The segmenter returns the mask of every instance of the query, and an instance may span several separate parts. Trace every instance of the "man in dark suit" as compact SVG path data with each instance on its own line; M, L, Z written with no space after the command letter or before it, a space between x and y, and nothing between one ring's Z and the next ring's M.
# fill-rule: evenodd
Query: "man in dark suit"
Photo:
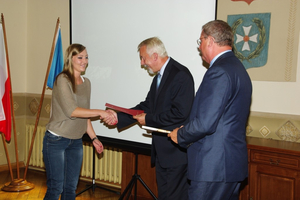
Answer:
M193 78L190 72L187 68L168 56L164 45L159 38L155 37L144 40L139 44L138 49L142 65L148 68L149 73L157 73L153 80L149 91L145 100L131 109L144 110L144 113L133 117L123 113L117 113L118 122L117 127L121 129L129 125L137 122L141 125L145 125L161 129L172 130L177 127L188 122L188 118L191 110L194 97L194 83ZM169 139L166 134L161 134L157 132L152 132L152 145L151 162L156 168L156 176L158 188L158 199L163 200L182 200L187 199L188 185L186 173L187 173L187 162L186 149L180 147ZM157 81L159 75L161 79L160 84Z
M204 24L198 44L202 59L210 65L196 94L191 113L189 123L182 127L172 131L169 135L173 141L183 147L187 148L188 160L188 177L191 182L189 189L189 199L194 200L217 200L238 199L240 182L244 180L248 175L246 136L246 127L250 109L252 90L252 84L247 72L242 64L232 51L233 35L231 28L227 23L220 20L216 20Z

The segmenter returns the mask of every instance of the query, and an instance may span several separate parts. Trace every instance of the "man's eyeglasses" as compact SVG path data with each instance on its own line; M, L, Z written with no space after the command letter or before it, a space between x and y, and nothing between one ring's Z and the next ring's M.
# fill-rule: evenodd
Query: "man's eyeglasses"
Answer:
M201 41L204 39L207 39L207 36L203 36L205 37L201 37L197 40L197 44L200 46L201 45Z

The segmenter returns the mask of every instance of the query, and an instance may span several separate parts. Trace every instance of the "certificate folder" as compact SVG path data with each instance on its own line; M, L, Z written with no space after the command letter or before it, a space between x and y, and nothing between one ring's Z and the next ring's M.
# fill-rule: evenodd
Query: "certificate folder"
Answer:
M105 106L114 110L126 113L130 115L134 115L133 116L140 114L145 112L143 110L139 110L129 109L117 106L107 103L106 102Z

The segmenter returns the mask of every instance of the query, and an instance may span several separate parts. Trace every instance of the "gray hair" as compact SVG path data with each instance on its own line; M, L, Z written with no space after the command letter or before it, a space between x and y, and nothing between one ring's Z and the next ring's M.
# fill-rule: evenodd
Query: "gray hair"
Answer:
M204 25L203 25L202 29L204 36L211 36L215 39L215 43L216 43L220 46L230 46L232 47L234 39L233 38L233 33L231 27L225 22L221 20L215 20L209 22Z
M138 52L139 52L141 47L144 46L148 47L147 48L147 51L148 55L153 55L151 54L156 53L160 56L158 57L164 57L168 56L167 52L163 43L158 37L151 37L153 38L149 38L141 42L138 46Z

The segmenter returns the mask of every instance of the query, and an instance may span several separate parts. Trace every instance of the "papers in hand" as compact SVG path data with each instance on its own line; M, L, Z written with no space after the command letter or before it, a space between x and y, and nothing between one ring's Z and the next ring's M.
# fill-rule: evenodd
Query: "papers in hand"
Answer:
M143 129L148 130L154 131L157 132L166 133L170 133L172 132L167 130L155 128L154 127L142 126Z
M145 112L143 110L139 110L129 109L117 106L107 103L106 102L105 106L112 109L122 112L129 114L134 116L140 114Z

